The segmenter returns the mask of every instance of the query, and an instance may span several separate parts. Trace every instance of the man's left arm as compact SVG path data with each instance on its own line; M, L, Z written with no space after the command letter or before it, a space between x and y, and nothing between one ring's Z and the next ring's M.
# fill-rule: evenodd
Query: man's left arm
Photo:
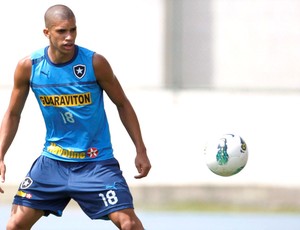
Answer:
M96 77L98 82L111 100L116 106L121 120L136 148L136 153L135 164L139 174L134 177L138 179L147 176L151 168L151 164L147 155L147 151L142 137L141 130L137 116L130 102L124 92L117 78L113 73L112 69L106 59L102 56L98 54L94 54L93 61L94 69Z

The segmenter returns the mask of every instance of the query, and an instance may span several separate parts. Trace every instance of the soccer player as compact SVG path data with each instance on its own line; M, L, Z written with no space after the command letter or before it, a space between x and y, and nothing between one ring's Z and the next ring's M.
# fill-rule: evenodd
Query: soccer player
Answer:
M138 173L135 178L143 178L147 175L151 167L146 151L136 113L113 72L107 60L99 54L75 44L77 30L75 17L71 9L63 5L54 5L49 8L44 15L45 23L44 35L49 39L49 46L36 51L18 62L14 75L14 84L9 105L2 122L0 133L0 177L2 184L5 180L6 166L4 162L4 157L13 140L18 128L21 115L30 87L34 93L43 115L46 126L46 136L43 150L20 185L14 199L10 218L7 224L7 229L30 229L41 217L51 214L61 216L64 209L72 198L91 219L99 219L110 220L120 229L140 230L144 228L134 211L131 193L119 167L118 161L114 158L107 118L104 110L103 97L104 91L117 108L121 120L136 148L136 154L135 163Z

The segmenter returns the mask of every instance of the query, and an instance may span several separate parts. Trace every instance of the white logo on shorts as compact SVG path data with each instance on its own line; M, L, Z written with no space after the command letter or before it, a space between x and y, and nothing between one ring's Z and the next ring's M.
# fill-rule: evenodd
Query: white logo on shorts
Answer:
M27 189L28 188L32 185L33 181L30 177L26 177L23 181L24 182L21 182L20 188L23 189Z

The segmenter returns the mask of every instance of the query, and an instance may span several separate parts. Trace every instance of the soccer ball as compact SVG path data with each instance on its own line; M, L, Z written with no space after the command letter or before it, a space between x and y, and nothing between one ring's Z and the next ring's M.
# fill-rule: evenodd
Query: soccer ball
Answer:
M206 163L209 169L214 173L218 175L226 177L231 176L238 173L246 166L248 158L248 150L247 146L245 142L239 135L233 134L226 134L212 141L207 143L204 149L204 154Z

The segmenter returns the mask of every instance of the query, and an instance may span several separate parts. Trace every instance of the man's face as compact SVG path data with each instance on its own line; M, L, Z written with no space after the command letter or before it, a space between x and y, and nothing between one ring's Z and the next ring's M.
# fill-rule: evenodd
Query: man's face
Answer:
M75 41L77 34L76 19L74 18L70 18L72 19L64 20L53 20L51 24L51 27L49 28L44 29L44 33L47 38L49 39L50 43L50 47L54 52L58 52L66 55L75 53L74 52Z

